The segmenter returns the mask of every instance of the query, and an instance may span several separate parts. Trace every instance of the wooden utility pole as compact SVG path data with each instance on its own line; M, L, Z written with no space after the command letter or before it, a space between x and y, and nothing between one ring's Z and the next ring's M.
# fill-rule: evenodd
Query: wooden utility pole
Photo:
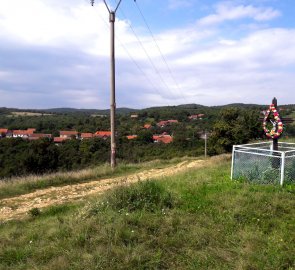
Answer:
M205 137L204 135L205 139L205 153L204 154L206 159L207 157L207 132L205 129Z
M115 9L111 10L105 0L103 0L106 7L109 13L110 31L110 69L111 73L110 80L110 88L111 92L110 99L110 114L111 136L111 167L115 169L116 163L116 147L115 132L116 128L115 125L116 117L115 119L116 114L115 87L116 87L115 82L115 25L115 18L116 12L122 0L119 1ZM91 0L91 3L93 7L94 1L95 0Z

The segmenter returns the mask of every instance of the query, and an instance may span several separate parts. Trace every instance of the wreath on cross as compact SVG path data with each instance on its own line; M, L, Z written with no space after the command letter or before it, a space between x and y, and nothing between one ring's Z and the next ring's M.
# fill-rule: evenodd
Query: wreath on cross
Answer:
M275 139L280 137L283 131L283 124L278 112L274 104L271 104L265 115L263 123L263 128L265 133L267 137L274 139ZM268 128L268 119L272 125L272 129ZM273 115L273 119L270 118L271 112Z

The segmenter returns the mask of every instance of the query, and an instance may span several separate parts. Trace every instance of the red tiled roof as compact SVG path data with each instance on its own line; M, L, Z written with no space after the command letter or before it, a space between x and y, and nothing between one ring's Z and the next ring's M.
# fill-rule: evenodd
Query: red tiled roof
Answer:
M29 137L32 138L52 138L52 135L50 134L36 133L32 134L31 133Z
M8 131L8 129L2 128L0 128L0 134L3 133L5 133L5 135Z
M60 135L63 136L74 136L78 135L78 132L76 131L60 131Z
M28 128L27 130L27 134L32 134L37 130L34 128Z
M163 126L173 123L178 123L178 120L168 120L164 121L160 121L157 125L159 126Z
M161 142L167 144L172 142L173 140L173 138L169 135L153 135L153 140L156 142Z
M137 135L130 135L125 137L128 137L126 138L130 140L138 138L137 137Z
M57 143L62 143L64 141L69 140L69 138L55 137L54 138L54 142Z
M27 130L13 130L13 134L16 135L28 135L29 134Z
M148 129L151 128L151 124L146 124L145 123L144 128Z
M95 134L96 136L101 137L110 137L111 135L111 131L97 131Z
M161 121L156 125L160 126L163 126L168 124L170 122L166 121Z
M94 134L93 136L93 133L81 133L81 137L82 139L93 138Z

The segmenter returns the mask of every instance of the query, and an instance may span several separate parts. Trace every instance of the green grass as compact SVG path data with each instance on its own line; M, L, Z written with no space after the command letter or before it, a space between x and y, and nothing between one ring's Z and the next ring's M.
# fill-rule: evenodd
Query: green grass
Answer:
M90 181L108 177L114 177L133 173L138 172L142 170L154 168L163 168L167 166L175 164L190 158L184 157L186 158L177 158L169 160L156 160L154 161L136 164L130 164L122 163L117 166L113 171L109 164L100 165L96 167L77 171L55 173L43 175L33 175L0 180L0 199L2 199L29 193L41 189L57 186L62 186L72 184L76 184Z
M295 138L283 138L279 141L283 142L294 143L295 143Z
M281 187L277 186L255 185L229 180L230 160L216 159L209 162L208 167L190 171L161 180L144 182L110 191L99 197L93 197L86 201L80 203L64 205L43 210L23 221L13 221L0 225L0 269L10 270L29 269L142 269L287 269L295 269L295 186Z

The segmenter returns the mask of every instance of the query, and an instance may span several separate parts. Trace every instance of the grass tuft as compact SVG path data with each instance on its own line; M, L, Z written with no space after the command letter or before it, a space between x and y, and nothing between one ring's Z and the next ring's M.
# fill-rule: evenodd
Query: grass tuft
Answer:
M132 212L142 210L149 212L164 211L164 209L170 209L174 207L177 201L178 200L157 181L146 181L144 182L139 182L136 184L129 186L118 187L109 193L100 201L96 205L90 209L90 214L96 214L96 213L110 209L121 212Z
M29 210L29 214L33 217L36 217L41 215L41 212L39 208L33 208Z

